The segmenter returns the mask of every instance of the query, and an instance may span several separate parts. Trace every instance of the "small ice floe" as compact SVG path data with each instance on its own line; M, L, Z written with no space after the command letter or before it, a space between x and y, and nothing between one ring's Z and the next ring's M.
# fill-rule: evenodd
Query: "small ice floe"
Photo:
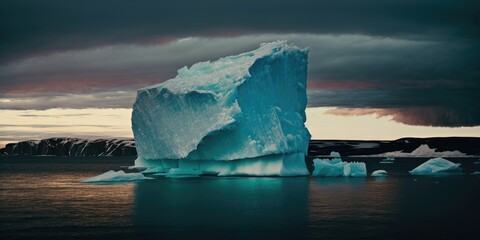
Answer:
M470 174L472 175L480 175L480 171L476 171L472 173Z
M165 174L165 177L170 178L186 178L199 177L202 171L190 169L172 168Z
M388 175L387 171L383 170L376 170L370 175L373 177L384 177L388 176Z
M475 164L480 164L480 161L476 161L476 162L473 163Z
M341 158L341 156L339 152L331 151L330 156L336 158Z
M388 158L382 159L383 160L379 162L382 164L390 164L394 163L395 159L396 158L390 157L386 157Z
M458 163L454 163L445 159L438 157L439 158L435 158L431 159L412 170L408 172L413 175L429 175L444 174L461 173L462 169Z
M97 176L86 179L81 182L86 183L92 183L111 182L109 183L116 182L125 182L143 180L152 179L154 178L145 177L143 174L139 173L126 173L122 170L116 171L111 170L111 171L106 172Z

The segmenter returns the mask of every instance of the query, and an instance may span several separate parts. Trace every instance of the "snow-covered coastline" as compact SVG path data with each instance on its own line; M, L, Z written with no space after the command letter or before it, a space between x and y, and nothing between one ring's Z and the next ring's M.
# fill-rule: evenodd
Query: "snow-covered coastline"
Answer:
M53 156L137 156L134 139L97 139L93 140L74 138L47 138L49 139L23 141L16 143L7 144L4 149L0 149L0 155L16 155Z

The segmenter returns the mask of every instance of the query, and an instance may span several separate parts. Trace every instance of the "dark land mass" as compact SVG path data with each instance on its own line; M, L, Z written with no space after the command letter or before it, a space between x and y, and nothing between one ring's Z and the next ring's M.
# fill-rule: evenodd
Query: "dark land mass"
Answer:
M366 155L380 154L388 152L399 151L409 153L413 151L423 144L427 145L438 152L449 151L459 151L468 155L480 155L480 138L472 137L445 137L441 138L403 138L391 141L359 140L311 140L309 146L308 157L324 156L328 155L333 151L339 152L343 156ZM4 149L0 149L0 155L29 155L40 156L44 155L57 156L136 156L137 152L135 147L135 143L133 139L102 139L92 140L73 138L48 138L50 139L24 141L16 143L7 144Z
M453 151L457 150L468 155L480 155L480 138L474 137L437 137L433 138L403 138L391 141L359 140L311 140L309 146L309 156L316 156L329 155L332 150L340 153L344 156L365 155L369 155L380 154L389 152L400 151L406 153L410 153L422 145L428 145L430 149L435 149L436 152Z
M0 155L25 155L40 156L44 155L57 156L137 156L134 139L102 139L92 140L73 138L50 138L48 139L23 141L16 143L7 144L4 149L0 149Z

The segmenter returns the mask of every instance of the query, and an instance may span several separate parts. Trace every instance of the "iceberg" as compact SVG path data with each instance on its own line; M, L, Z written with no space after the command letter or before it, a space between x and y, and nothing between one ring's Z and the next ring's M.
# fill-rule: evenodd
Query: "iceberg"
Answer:
M350 162L345 164L343 172L343 176L348 177L366 177L367 175L366 164L363 162Z
M340 153L333 151L331 151L330 156L336 158L341 158L341 157Z
M342 162L341 155L337 152L333 151L329 154L333 159L321 159L317 158L313 160L314 168L313 173L312 171L312 176L333 177L343 176L346 177L363 177L367 176L366 165L362 162Z
M374 177L384 177L388 176L388 175L387 171L383 170L374 170L376 171L372 172L371 176Z
M308 50L299 48L281 41L263 44L256 50L216 60L196 63L189 68L185 67L179 69L176 77L165 82L139 90L132 110L132 127L138 154L135 166L142 167L160 167L168 171L179 168L188 171L197 171L201 174L224 176L240 175L255 176L296 176L309 174L304 159L307 153L308 145L311 136L304 124L306 120L305 110L307 103L306 87Z
M344 170L344 169L346 162L342 162L342 160L337 158L333 159L319 159L317 158L313 160L314 165L314 169L312 173L312 176L316 176L331 177L343 176Z
M459 173L463 170L462 169L458 163L454 163L443 158L437 157L439 158L433 158L420 165L414 169L408 172L411 174L414 175L429 175L442 174L455 173Z
M116 171L111 170L111 171L106 172L97 176L86 179L81 182L85 183L89 183L106 182L125 182L132 181L145 180L152 179L154 178L145 177L143 174L139 173L125 173L125 172L121 170L116 172Z

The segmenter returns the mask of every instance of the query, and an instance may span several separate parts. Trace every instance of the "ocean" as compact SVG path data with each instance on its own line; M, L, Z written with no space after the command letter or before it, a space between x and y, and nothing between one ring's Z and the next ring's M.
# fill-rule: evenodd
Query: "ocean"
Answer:
M207 177L174 179L162 178L140 182L116 184L86 184L79 181L112 170L118 170L133 164L134 157L97 157L1 156L0 161L0 239L7 239L417 239L424 238L455 239L477 239L480 235L479 221L480 213L480 176L470 174L446 176L411 176L406 172L428 159L399 158L392 164L380 164L381 158L344 158L344 160L366 162L369 173L378 169L385 169L391 174L387 178L297 177L282 178L274 177ZM465 172L480 171L480 164L473 164L478 158L459 158L449 160L461 163Z

